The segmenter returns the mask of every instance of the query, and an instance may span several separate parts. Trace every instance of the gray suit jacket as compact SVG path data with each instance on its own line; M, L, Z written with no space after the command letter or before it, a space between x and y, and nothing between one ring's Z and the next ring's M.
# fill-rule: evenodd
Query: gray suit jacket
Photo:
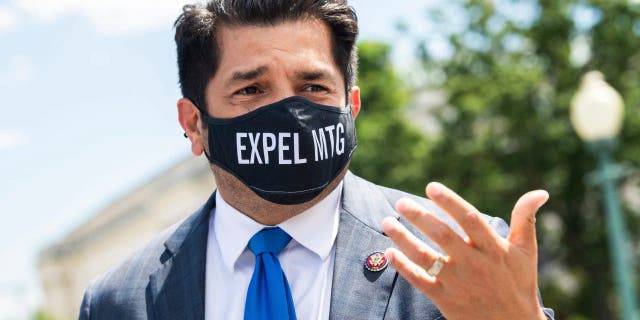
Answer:
M85 294L80 311L79 319L204 319L206 246L210 214L215 206L215 196L212 195L203 207L183 221L173 226L130 257L122 264L93 282ZM398 216L393 207L396 200L405 196L416 200L460 232L458 225L431 201L395 190L378 186L348 173L344 179L342 206L337 240L332 292L330 306L330 319L444 319L434 304L406 281L390 266L380 272L370 272L364 266L365 258L374 251L382 251L394 244L381 231L381 220L387 216ZM509 233L507 225L502 219L485 217L500 235L505 236ZM547 316L553 319L553 311L546 309ZM420 237L436 248L435 244L421 236ZM399 218L406 225L415 232L413 228Z

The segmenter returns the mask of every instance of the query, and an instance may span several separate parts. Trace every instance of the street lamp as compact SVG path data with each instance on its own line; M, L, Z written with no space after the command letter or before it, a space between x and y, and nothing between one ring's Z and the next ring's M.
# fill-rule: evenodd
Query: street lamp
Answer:
M627 237L620 206L615 180L617 179L611 157L617 135L620 131L623 117L624 107L623 101L619 93L605 82L602 73L595 71L591 71L583 76L580 88L571 101L571 122L577 133L598 159L597 182L600 186L604 195L606 213L607 231L611 261L613 265L616 286L621 306L623 319L629 319L638 320L636 301L635 282L631 269L629 255L630 248L627 242Z

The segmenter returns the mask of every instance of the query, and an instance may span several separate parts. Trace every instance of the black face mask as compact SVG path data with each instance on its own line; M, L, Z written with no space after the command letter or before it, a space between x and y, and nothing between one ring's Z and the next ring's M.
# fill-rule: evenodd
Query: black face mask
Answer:
M317 104L299 96L293 96L231 119L214 118L200 108L208 128L209 161L232 174L265 200L280 204L299 204L311 200L323 191L342 171L348 163L357 144L355 129L350 104L345 109Z

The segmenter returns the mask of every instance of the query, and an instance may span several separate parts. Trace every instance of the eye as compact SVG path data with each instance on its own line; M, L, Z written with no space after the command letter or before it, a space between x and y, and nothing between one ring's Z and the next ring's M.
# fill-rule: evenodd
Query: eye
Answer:
M329 90L325 87L318 85L308 85L303 88L303 91L310 92L325 92Z
M257 86L250 86L241 89L235 92L234 91L234 95L254 95L262 92L260 90Z

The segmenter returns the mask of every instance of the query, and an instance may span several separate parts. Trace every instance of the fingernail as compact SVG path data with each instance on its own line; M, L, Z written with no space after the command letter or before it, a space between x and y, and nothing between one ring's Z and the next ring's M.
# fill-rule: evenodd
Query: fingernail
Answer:
M396 209L398 212L402 212L407 210L410 208L411 204L410 202L411 200L407 198L400 198L396 203Z
M549 193L545 190L537 190L542 196L543 197L547 199L547 201L550 197Z
M391 248L387 248L384 253L385 256L390 263L395 257L393 255L393 249Z
M382 229L385 234L388 234L391 230L392 232L393 224L392 226L393 222L392 220L396 220L392 217L387 217L383 219L382 224Z
M540 207L546 203L549 199L549 194L546 190L538 189L539 190L534 190L527 193L528 194L532 197L535 197L537 200L539 204L539 208Z
M442 194L443 187L440 183L436 182L430 182L427 186L427 191L428 195L436 197Z

